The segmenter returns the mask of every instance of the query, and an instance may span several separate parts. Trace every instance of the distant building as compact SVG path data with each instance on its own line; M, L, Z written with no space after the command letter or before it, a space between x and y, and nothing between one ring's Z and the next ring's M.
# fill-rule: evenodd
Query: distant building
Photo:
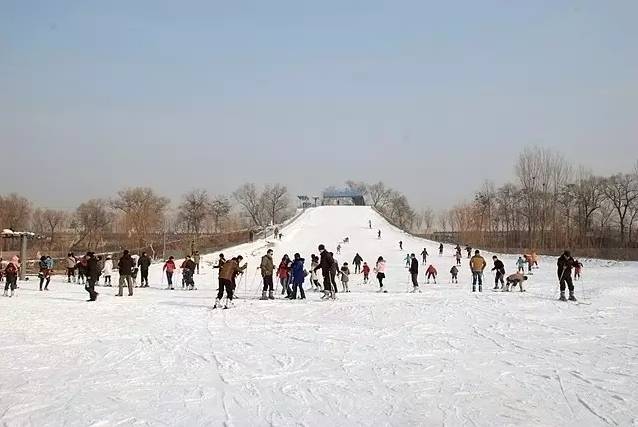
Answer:
M364 196L360 193L356 191L348 189L338 190L332 189L324 191L322 199L322 205L326 206L329 205L333 206L337 205L350 206L365 206L365 200Z

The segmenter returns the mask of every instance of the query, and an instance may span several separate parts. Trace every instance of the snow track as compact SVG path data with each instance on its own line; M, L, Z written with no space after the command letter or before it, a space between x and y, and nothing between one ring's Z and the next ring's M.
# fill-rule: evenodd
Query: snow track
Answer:
M137 289L134 297L115 298L116 288L99 288L98 303L86 303L83 287L54 280L48 293L35 291L36 283L22 284L16 299L0 298L3 333L0 338L0 421L6 426L216 425L259 426L276 425L339 426L362 425L635 425L638 421L638 303L637 264L584 260L583 282L576 282L577 296L592 305L556 302L555 260L543 257L525 292L492 293L493 276L487 272L482 295L470 293L468 263L464 259L458 285L449 284L448 271L454 262L450 245L439 258L437 243L416 239L392 227L367 207L312 208L282 230L283 241L272 240L276 263L284 253L300 252L308 261L320 242L335 252L336 243L348 235L350 241L335 258L350 263L357 251L371 264L381 254L388 260L388 294L376 294L376 284L361 285L362 276L351 276L350 294L339 293L336 302L322 302L318 294L307 290L307 301L259 301L261 281L256 269L267 242L261 241L223 251L227 255L243 254L249 264L246 278L237 283L240 299L232 310L211 310L217 276L206 262L196 280L199 291L161 290L161 265L151 270L151 289ZM439 274L439 285L422 285L423 294L406 294L408 275L398 241L417 256L426 245ZM502 256L508 272L514 270L515 256ZM208 254L204 261L214 262L218 254ZM383 239L376 239L380 227Z

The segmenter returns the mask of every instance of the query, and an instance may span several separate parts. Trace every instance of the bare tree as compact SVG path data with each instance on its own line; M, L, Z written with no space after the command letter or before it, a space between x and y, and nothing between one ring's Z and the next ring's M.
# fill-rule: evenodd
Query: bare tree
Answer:
M263 193L264 206L268 213L271 221L273 225L279 223L281 219L281 213L289 207L290 200L287 188L279 183L272 186L267 185Z
M124 215L124 219L128 225L130 234L138 236L138 244L142 247L149 243L148 238L150 234L158 231L161 227L163 221L165 210L170 201L166 198L156 195L154 191L150 188L139 187L123 190L118 192L118 198L111 201L111 206L115 209L120 210Z
M264 212L263 199L257 190L255 184L251 183L247 183L238 188L233 194L233 196L243 209L250 217L255 225L260 226L264 226Z
M202 228L202 224L210 213L210 198L206 190L199 189L195 189L183 196L183 201L178 208L178 218L185 223L188 231L196 236L200 234Z
M631 206L635 203L638 198L638 187L634 175L628 174L617 174L607 179L603 188L603 192L612 205L617 213L620 231L620 242L624 245L626 238L626 223L627 215L630 210Z
M86 239L85 247L89 249L96 249L98 244L102 237L107 227L112 221L112 216L108 210L106 201L99 199L92 199L80 205L76 211L71 225L78 232L79 236L72 246L77 246Z
M429 234L432 230L434 226L435 217L434 213L431 208L427 208L422 211L421 217L423 218L423 222L425 229L426 234Z
M219 196L212 200L210 208L211 210L211 215L213 219L215 228L215 232L219 232L219 226L222 221L227 218L231 210L231 204L225 196Z
M390 188L386 188L385 184L381 181L377 183L369 186L368 190L373 208L382 208L386 206L390 201L393 192Z
M5 197L0 197L0 225L1 229L8 228L15 231L25 231L29 225L32 213L32 208L29 200L15 193L12 193Z
M368 188L368 184L367 184L363 182L351 180L347 180L349 181L346 181L346 187L352 191L353 191L360 194L365 197L368 193L369 192Z
M445 232L447 231L448 219L448 212L444 210L444 211L439 212L437 216L437 220L439 228L440 231Z

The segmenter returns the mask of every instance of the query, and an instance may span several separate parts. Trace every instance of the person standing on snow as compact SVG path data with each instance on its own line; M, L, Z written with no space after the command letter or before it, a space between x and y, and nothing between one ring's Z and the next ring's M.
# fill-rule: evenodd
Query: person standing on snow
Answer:
M369 222L369 229L372 229L372 223L370 219Z
M378 233L378 239L381 239L381 231L379 228Z
M132 272L135 264L128 250L124 250L122 257L118 260L119 280L119 292L116 296L123 297L123 289L125 282L128 288L128 296L133 296L133 291Z
M362 269L363 274L364 278L363 284L367 284L369 280L370 267L368 266L366 262L364 262Z
M413 285L413 289L412 292L416 292L419 291L418 278L419 268L419 264L417 259L416 258L415 254L411 254L411 261L409 271L411 276L411 280Z
M138 288L137 281L137 277L139 270L139 264L138 264L140 256L136 254L132 254L131 257L133 261L133 266L131 272L131 276L132 282L134 287Z
M304 267L305 260L301 257L299 253L295 253L291 268L291 273L293 285L291 295L286 298L293 300L297 299L297 289L299 289L300 295L300 299L305 299L305 295L304 291L303 286L307 272Z
M375 267L375 271L379 285L379 290L376 292L380 292L387 293L387 290L384 290L383 285L383 280L385 279L386 263L382 256L380 256L377 261Z
M314 291L318 292L319 291L321 290L321 286L319 282L317 274L315 270L315 269L319 264L319 259L320 258L313 254L311 256L311 269L310 271L312 284L314 285Z
M491 271L496 271L494 291L499 289L499 280L501 284L501 289L504 285L505 269L503 262L498 259L496 255L494 255L493 258L494 266Z
M458 284L458 269L456 265L452 267L450 271L451 277L451 283L455 283Z
M404 259L406 268L408 268L410 267L412 258L411 259L411 254L407 253Z
M87 284L85 288L89 294L89 298L86 302L91 302L96 301L98 294L95 290L95 286L98 282L101 271L98 264L98 261L93 252L89 252L86 254L87 262Z
M339 274L341 279L343 292L348 293L350 292L348 287L350 271L348 265L348 263L344 263L340 270Z
M480 255L480 251L476 250L474 256L470 260L470 267L472 272L473 278L473 285L472 292L476 292L476 285L478 281L478 286L479 292L482 292L482 284L483 272L486 266L486 262L484 258Z
M432 265L430 265L426 271L426 275L427 283L428 285L430 282L431 277L436 285L437 282L436 281L437 272L436 268Z
M403 242L401 241L399 241L399 244L400 250L403 250Z
M427 261L427 256L429 255L426 248L424 248L422 252L421 252L423 264L425 265Z
M196 274L199 274L200 261L201 257L199 251L196 250L193 255L192 258L196 266Z
M557 272L559 280L560 290L560 301L566 301L565 292L566 284L569 290L569 301L576 301L574 294L574 287L571 275L575 262L571 255L570 251L565 250L563 254L558 258L557 263L558 268Z
M17 287L17 281L19 269L19 264L18 257L14 256L4 269L5 280L4 295L11 297L15 296L15 290ZM9 288L12 294L8 295Z
M186 256L185 261L181 264L183 280L183 284L186 290L195 290L194 274L196 266L194 262L190 256ZM221 277L221 271L220 274Z
M39 290L43 292L43 285L46 280L46 285L44 286L44 290L48 291L48 286L51 279L50 275L50 271L48 267L47 259L45 256L41 256L39 263L39 272L38 276L40 280L39 286Z
M79 259L77 265L76 263L76 268L78 272L78 278L77 283L83 285L85 285L86 281L87 269L87 260L86 256L84 256Z
M149 287L148 281L149 269L151 264L151 260L147 253L143 252L137 263L140 269L140 273L141 277L140 282L140 288L145 288Z
M340 254L341 250L341 246L339 243L336 248L336 253L339 254Z
M522 256L519 256L519 257L516 263L517 269L517 273L524 273L525 260L524 260Z
M167 279L167 290L174 290L173 281L172 282L174 272L176 269L176 265L174 261L174 257L170 256L168 260L165 263L162 270L165 272Z
M443 256L443 253L444 247L442 243L440 243L439 248L439 255L442 256Z
M102 272L104 276L104 286L108 287L112 287L111 278L113 270L113 264L112 257L111 255L107 255L103 267Z
M574 280L579 280L581 276L581 272L583 265L580 261L576 260L574 262Z
M361 272L361 263L363 262L363 258L357 252L353 260L354 270L354 274L357 274Z
M224 288L226 292L226 302L223 308L229 308L232 306L233 294L233 288L232 279L238 274L242 274L248 265L246 264L240 268L239 264L244 258L240 255L226 262L225 262L220 271L220 286L215 303L213 308L217 308L221 306L221 299L223 296Z
M456 260L456 265L459 266L461 265L461 258L462 258L461 254L462 253L457 251L455 256Z
M322 299L330 298L334 299L334 290L332 285L331 276L331 270L334 264L334 260L331 254L326 250L324 245L320 244L318 247L320 254L320 262L314 269L315 272L321 269L323 278L324 292Z
M472 247L468 245L467 244L465 249L467 253L467 257L470 258L471 258Z
M290 283L290 272L291 262L289 256L285 253L280 263L277 270L277 275L279 279L282 288L281 295L289 296L291 292Z
M66 260L67 266L67 271L68 283L71 283L72 279L75 284L76 279L75 275L75 271L77 263L77 260L72 252L69 252Z
M273 251L272 249L268 249L266 254L261 258L261 262L259 268L260 269L263 283L263 286L261 300L274 299L274 293L273 276L274 270Z

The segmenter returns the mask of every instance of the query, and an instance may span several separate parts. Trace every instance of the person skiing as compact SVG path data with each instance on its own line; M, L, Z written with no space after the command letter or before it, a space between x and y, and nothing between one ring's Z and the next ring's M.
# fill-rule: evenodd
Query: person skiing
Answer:
M279 231L278 227L275 227L273 236L276 240L279 235Z
M226 302L224 306L225 309L232 307L233 293L233 286L232 281L235 276L243 273L247 266L245 263L241 268L239 264L244 258L240 255L224 263L224 264L220 270L220 287L213 308L217 308L221 306L221 299L225 289L226 293Z
M458 269L456 265L455 265L451 268L450 272L451 276L451 283L455 283L458 284Z
M347 262L344 262L344 263L340 270L340 275L342 286L343 292L349 293L349 287L348 287L350 271Z
M330 251L330 256L332 257L333 261L333 263L330 270L330 275L332 288L334 292L334 294L338 293L338 287L336 282L336 278L338 273L339 268L339 264L337 260L334 258L334 254Z
M402 252L403 249L403 242L401 241L399 241L399 247Z
M191 257L187 255L184 261L181 266L183 279L183 284L186 290L196 290L195 286L194 277L196 266L195 262L193 261ZM220 276L221 278L221 271Z
M72 252L68 253L66 261L67 265L67 271L68 283L71 283L71 281L75 282L76 281L75 272L77 261L77 260Z
M339 254L340 254L341 250L341 246L339 243L336 248L336 253Z
M372 229L372 223L370 219L369 222L369 229Z
M409 270L413 287L413 290L410 292L420 292L418 282L419 264L417 259L416 258L415 254L411 254L410 258L411 258L410 266Z
M574 262L574 278L575 280L579 280L581 276L581 272L583 265L580 261L576 260Z
M151 260L147 253L143 252L137 263L140 269L140 277L141 275L140 284L140 288L145 288L149 287L148 281L149 269L151 264Z
M200 262L201 257L199 251L195 250L192 256L192 257L194 264L195 262L196 268L196 274L199 274Z
M459 244L457 243L456 247L455 245L455 250L457 253L461 253L461 248Z
M436 268L432 265L429 265L428 269L426 271L427 285L428 283L429 285L431 277L433 280L435 285L437 283L436 280L437 272Z
M78 276L77 283L81 285L85 285L86 281L87 267L87 260L86 256L82 256L78 261L76 265L76 268L78 272Z
M273 251L272 249L268 249L266 254L261 258L261 262L259 268L261 273L263 285L262 292L261 300L274 299L273 274L274 270Z
M321 286L319 282L317 274L315 270L315 269L319 264L319 259L320 258L313 254L311 256L311 271L310 269L311 280L314 287L314 291L317 292L321 290Z
M406 268L409 268L411 264L411 259L412 261L411 254L409 253L407 253L404 259Z
M135 254L134 253L131 257L133 261L133 266L131 272L131 277L133 285L136 289L138 287L137 282L137 277L139 270L139 255Z
M368 263L364 262L362 270L364 278L363 283L366 284L368 283L369 279L370 267L366 264Z
M122 257L118 260L119 280L119 293L115 296L122 297L123 295L123 289L125 282L128 288L128 296L133 296L133 292L132 271L135 264L128 250L124 250Z
M495 254L492 258L493 260L494 266L491 271L496 271L494 291L499 289L499 280L501 285L501 289L504 285L504 278L506 273L504 265L502 261L501 262Z
M484 258L480 255L480 251L476 250L474 256L470 260L470 267L472 272L473 278L473 283L472 292L476 292L476 285L478 281L478 288L479 292L482 292L482 285L483 271L486 266L486 262Z
M383 280L385 279L386 263L382 256L380 256L377 261L375 267L375 271L377 279L379 283L379 290L376 292L380 292L387 293L387 290L384 290L383 285Z
M468 245L467 244L465 250L467 253L467 257L468 259L471 258L472 247Z
M168 260L165 263L162 269L162 271L166 274L167 282L167 290L174 290L173 280L172 282L174 272L176 269L176 265L174 261L174 257L170 256Z
M4 269L5 280L4 293L3 295L11 297L15 296L15 291L17 287L17 281L19 269L19 264L17 256L14 256ZM11 291L10 295L8 294L9 288Z
M43 292L43 284L46 282L44 286L44 290L48 292L48 286L51 279L50 275L50 271L46 256L41 256L39 263L39 272L38 276L40 280L39 285L39 290Z
M277 275L279 279L282 288L281 293L283 295L290 296L291 290L289 283L290 275L290 270L291 262L288 255L286 253L282 258L277 270Z
M87 252L86 256L87 260L87 283L85 288L89 294L89 298L86 302L91 302L96 301L98 294L95 290L95 285L99 282L99 278L101 271L98 264L98 261L93 252Z
M213 269L221 269L221 268L226 261L223 253L220 253L219 255L218 264L213 266Z
M381 231L379 228L378 233L378 239L381 239Z
M429 255L426 248L425 247L421 253L422 259L423 264L425 265L427 261L427 256Z
M517 261L516 263L517 269L517 273L524 273L525 260L524 260L522 256L519 256Z
M461 262L462 256L460 251L457 251L455 256L456 260L456 265L459 266L461 265Z
M303 286L307 272L304 267L305 260L301 257L299 253L295 253L291 268L291 273L293 285L292 291L289 297L286 297L292 300L297 299L297 289L299 289L300 295L300 299L305 299L305 295L304 291Z
M574 287L571 275L572 269L574 266L575 261L571 256L570 250L565 250L563 254L558 258L557 263L558 270L557 272L559 280L560 290L560 301L566 301L565 294L565 289L567 284L569 291L569 301L577 301L574 295Z
M439 248L439 255L442 256L443 256L444 247L442 243L440 243Z
M104 276L104 286L108 287L112 287L111 279L113 270L113 264L112 257L111 255L107 255L103 265L102 272Z
M331 254L326 250L324 245L320 244L318 247L320 254L320 261L318 265L314 269L315 272L321 269L323 278L324 292L322 299L330 298L334 299L335 295L331 279L331 270L334 264L334 260Z
M353 260L354 270L354 274L357 274L361 272L361 263L363 262L363 258L357 252Z
M534 262L532 256L528 254L525 254L524 257L526 264L527 262L528 268L528 273L531 273L533 264Z
M519 286L520 284L520 292L526 292L523 288L523 282L527 280L529 276L526 276L520 273L516 273L511 275L506 278L506 282L502 290L502 291L507 292L511 291L510 290L510 285L512 288L518 284Z

